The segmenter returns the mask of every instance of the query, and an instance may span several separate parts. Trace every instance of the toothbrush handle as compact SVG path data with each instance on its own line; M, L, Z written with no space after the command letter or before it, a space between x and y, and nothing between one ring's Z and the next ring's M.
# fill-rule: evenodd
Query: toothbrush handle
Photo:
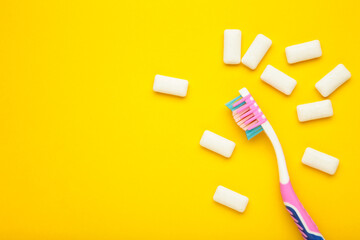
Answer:
M324 240L316 225L311 218L304 208L296 195L290 182L284 184L280 183L281 194L284 202L285 206L296 224L302 235L304 239L309 240Z
M291 185L286 165L285 158L282 148L274 130L268 121L267 121L261 125L269 138L274 148L277 159L279 172L281 194L285 205L290 214L297 225L304 239L309 240L324 240L316 225L306 211L297 197Z

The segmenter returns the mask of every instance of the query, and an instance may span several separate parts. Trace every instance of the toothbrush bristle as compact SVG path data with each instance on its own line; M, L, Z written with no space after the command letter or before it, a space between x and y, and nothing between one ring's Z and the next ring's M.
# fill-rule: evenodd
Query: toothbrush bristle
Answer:
M243 129L246 133L248 140L260 133L263 129L260 125L267 121L264 115L256 103L252 96L249 94L244 97L240 96L227 103L226 106L232 110L233 117L238 126Z

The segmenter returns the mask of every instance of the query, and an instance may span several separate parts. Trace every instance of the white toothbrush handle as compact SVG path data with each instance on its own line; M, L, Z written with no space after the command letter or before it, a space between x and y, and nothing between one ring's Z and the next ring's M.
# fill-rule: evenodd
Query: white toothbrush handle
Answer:
M274 148L277 159L279 174L280 179L280 183L285 184L289 182L289 176L287 168L284 154L278 138L275 132L269 122L270 121L267 121L261 125L271 142Z

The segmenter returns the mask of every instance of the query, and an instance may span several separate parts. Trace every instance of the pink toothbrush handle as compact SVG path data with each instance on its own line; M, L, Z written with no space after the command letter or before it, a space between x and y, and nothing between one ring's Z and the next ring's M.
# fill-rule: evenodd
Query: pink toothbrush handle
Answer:
M282 197L285 205L287 209L294 221L298 227L304 239L311 240L324 240L316 225L311 218L302 205L295 193L289 180L289 182L285 184L280 184L280 188Z

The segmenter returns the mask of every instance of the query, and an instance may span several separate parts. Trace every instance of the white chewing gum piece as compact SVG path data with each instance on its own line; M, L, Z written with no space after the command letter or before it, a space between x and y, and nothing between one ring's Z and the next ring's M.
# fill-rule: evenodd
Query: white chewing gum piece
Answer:
M241 61L241 31L236 29L228 29L224 31L224 45L223 56L223 60L225 64L239 64Z
M269 49L272 44L272 41L268 38L262 34L258 34L246 52L242 59L242 63L246 66L252 70L255 70Z
M331 175L334 175L338 167L339 163L339 159L329 155L308 147L309 148L306 148L305 152L302 158L302 163L306 165L316 169L322 171Z
M247 206L249 200L247 197L240 194L231 190L220 185L221 186L218 186L214 195L213 198L214 201L242 213L244 212Z
M206 148L223 156L227 158L231 157L235 147L235 143L225 138L210 131L206 130L205 130L200 141L200 145L205 148Z
M333 110L332 105L330 100L325 100L321 101L310 103L299 105L297 107L297 113L299 121L302 122L318 119L325 118L333 116Z
M177 96L184 97L187 95L188 85L188 81L186 80L170 77L160 75L156 75L155 78L153 86L153 90L156 92L173 95Z
M279 70L270 65L267 65L267 66L260 77L261 79L262 80L268 84L286 95L290 95L293 91L297 83L297 81Z
M316 89L318 90L323 97L327 97L348 80L351 78L351 74L349 70L342 64L339 64L331 71L315 84Z
M313 40L315 41L311 41L295 45L290 46L285 48L285 51L288 63L291 64L308 60L316 58L318 58L322 55L322 51L321 47L320 42L319 40Z

